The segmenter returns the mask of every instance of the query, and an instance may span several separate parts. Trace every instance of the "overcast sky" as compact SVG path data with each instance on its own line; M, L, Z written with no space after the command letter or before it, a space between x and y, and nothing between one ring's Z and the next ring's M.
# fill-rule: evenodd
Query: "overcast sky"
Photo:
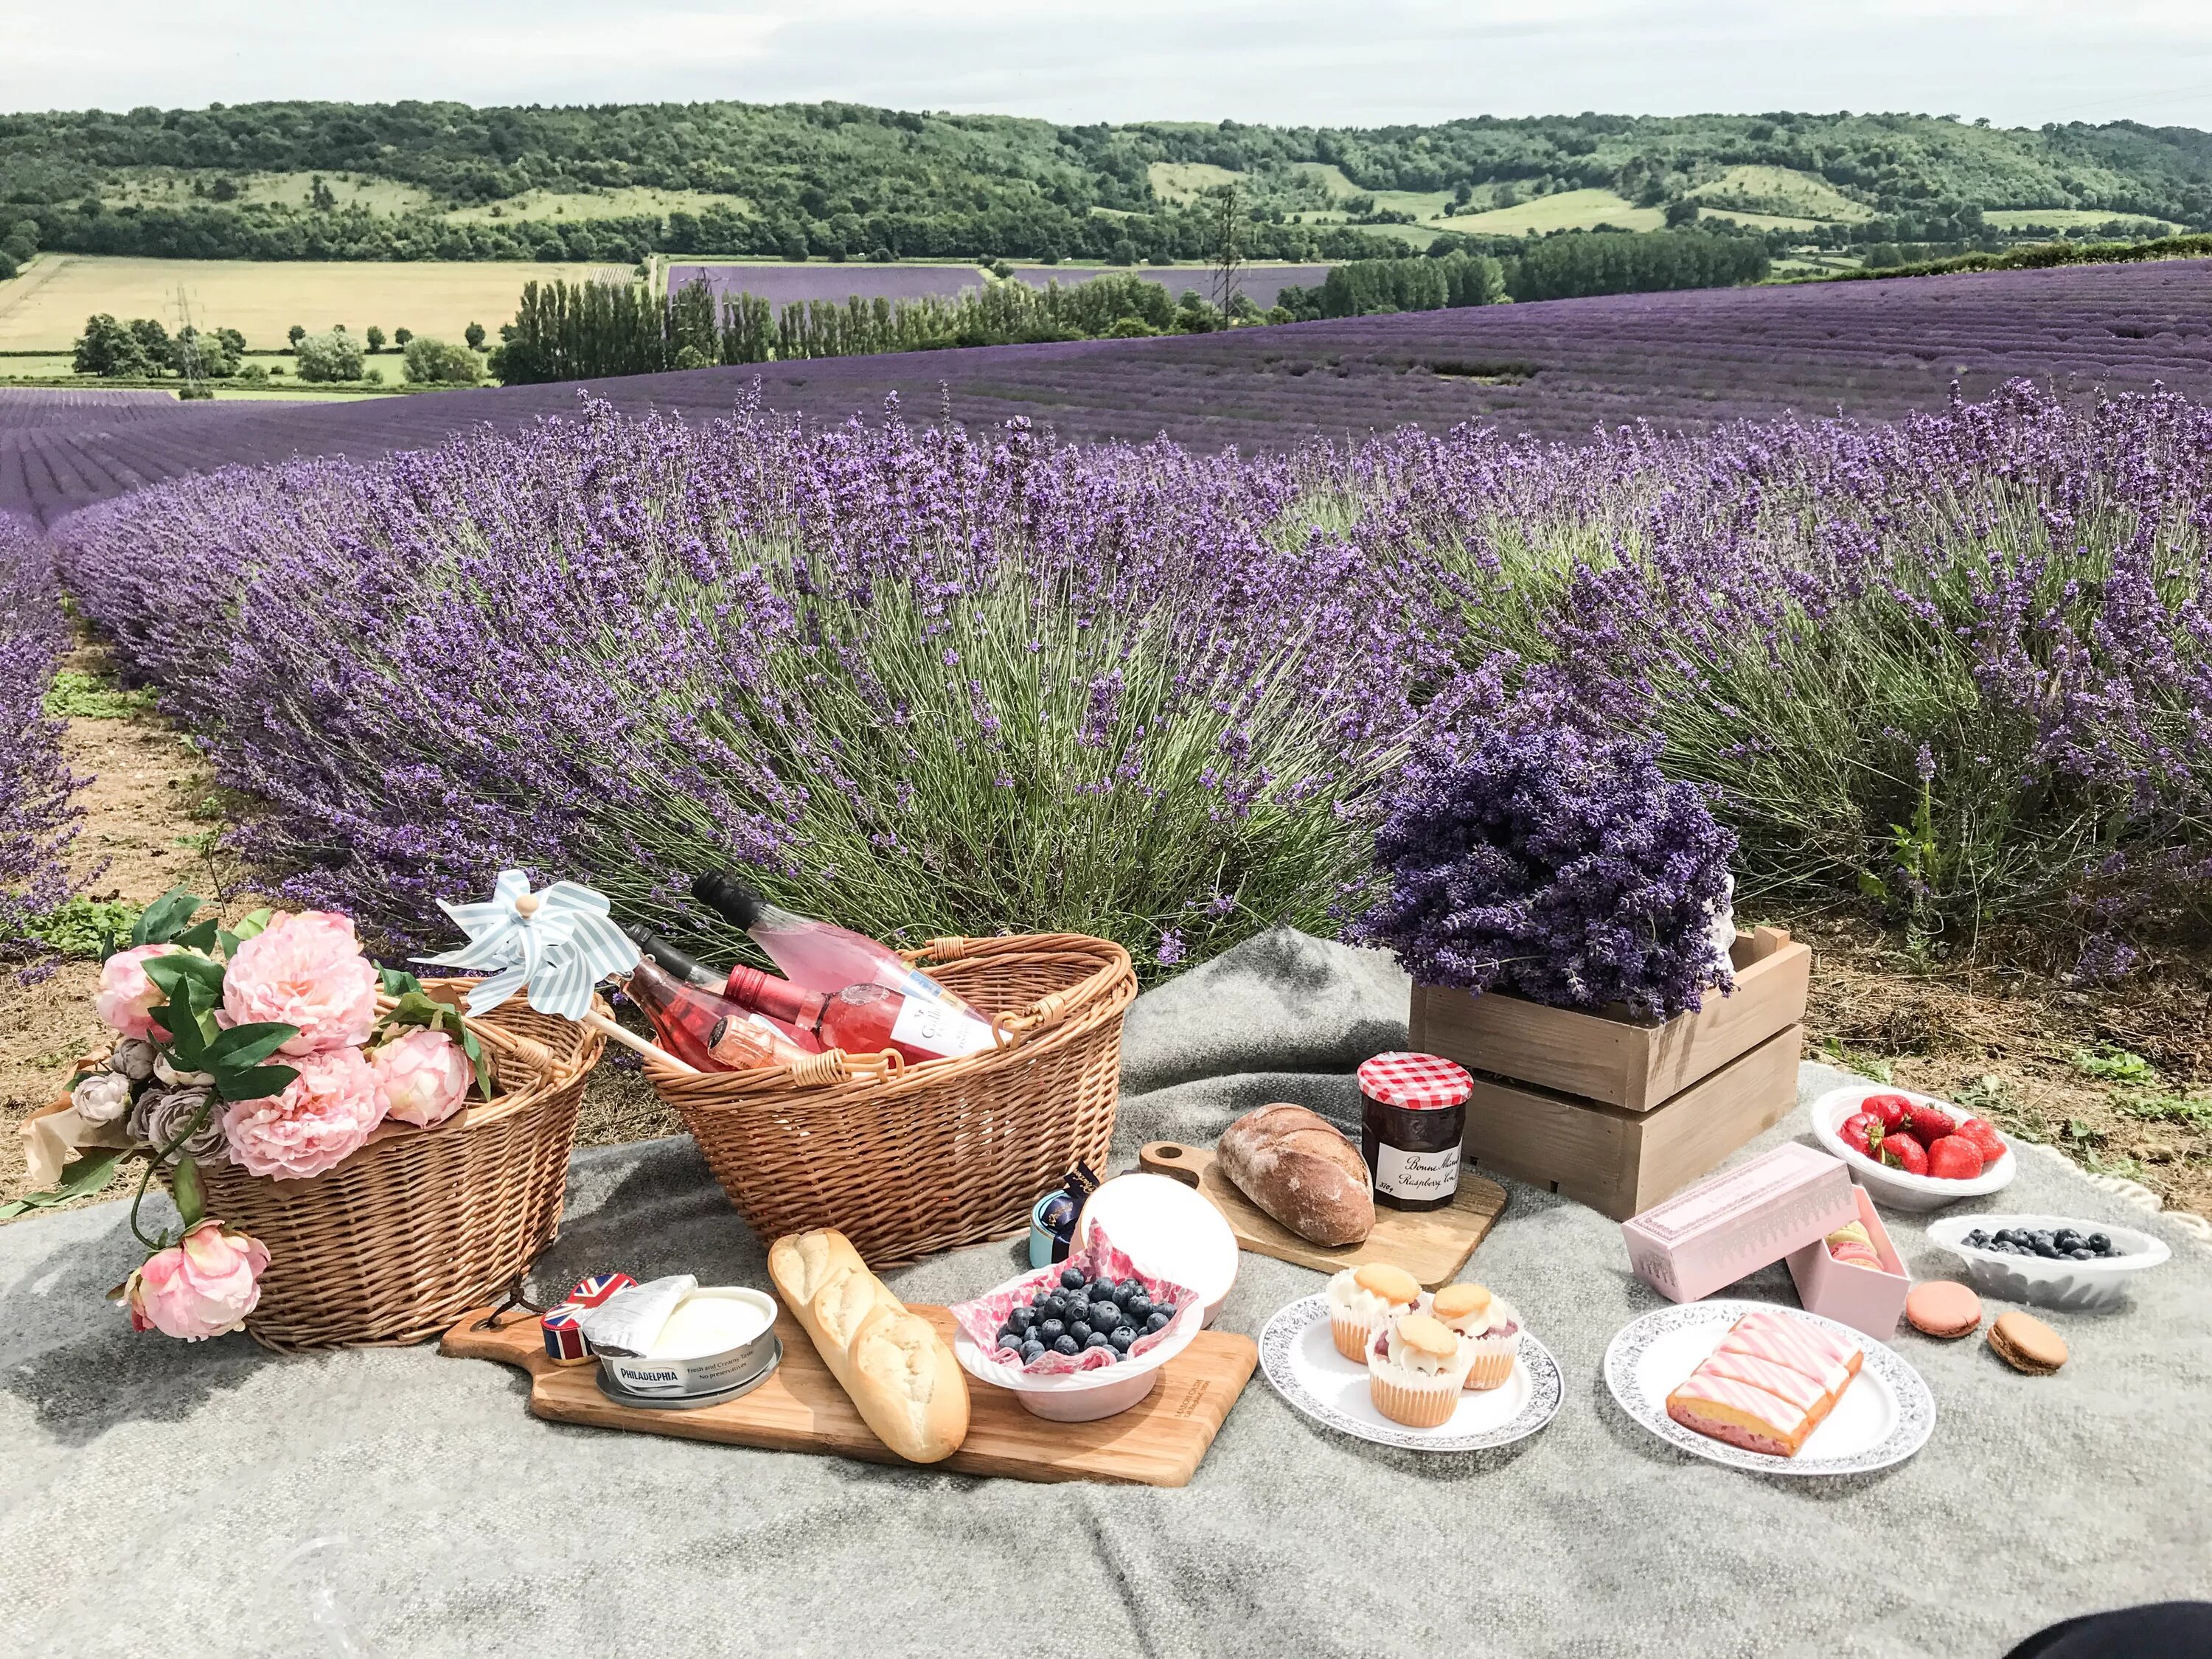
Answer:
M393 0L343 7L307 0L0 0L0 108L187 106L276 98L564 103L723 98L775 101L833 98L907 108L1007 112L1071 121L1169 118L1366 125L1491 112L1893 110L1988 118L2001 125L2122 118L2212 128L2212 0L1120 0L1112 5L993 0Z

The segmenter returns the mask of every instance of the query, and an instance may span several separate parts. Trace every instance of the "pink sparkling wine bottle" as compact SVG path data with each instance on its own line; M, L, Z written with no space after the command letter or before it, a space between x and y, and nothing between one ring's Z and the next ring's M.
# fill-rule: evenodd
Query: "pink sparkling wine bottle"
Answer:
M770 903L726 872L708 872L694 880L694 896L748 933L794 986L832 996L854 985L875 984L911 1000L935 1000L954 1012L988 1024L969 1004L878 941L836 925L792 913Z

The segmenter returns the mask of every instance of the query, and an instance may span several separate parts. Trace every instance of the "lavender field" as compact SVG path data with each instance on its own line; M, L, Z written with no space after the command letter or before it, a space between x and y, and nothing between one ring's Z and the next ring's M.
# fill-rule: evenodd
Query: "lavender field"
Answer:
M641 376L581 387L623 410L656 409L694 422L729 413L757 384L765 406L826 420L877 411L893 392L910 414L989 423L1023 415L1069 439L1147 440L1164 432L1197 450L1285 451L1313 436L1353 437L1409 423L1437 434L1466 422L1546 438L1583 441L1597 428L1644 422L1662 431L1704 432L1732 419L1846 414L1883 421L1942 405L1955 381L1969 398L1985 396L2011 377L2032 377L2066 398L2154 385L2212 399L2212 265L2198 260L2155 264L1622 296L1354 319L1211 335L980 349ZM191 471L301 454L370 459L488 423L508 431L577 406L578 386L553 385L311 407L286 404L171 404L151 414L0 400L0 506L48 523L73 508Z
M1875 902L1923 940L2029 927L2071 966L2117 970L2141 941L2202 926L2212 848L2212 410L2170 392L2066 400L2020 381L1993 398L1886 425L1790 420L1673 438L1631 430L1582 446L1413 430L1270 455L1051 441L1026 422L962 429L888 419L825 425L758 411L707 424L608 406L382 459L314 459L165 484L71 517L56 530L66 581L122 659L197 736L223 781L264 804L233 841L275 890L417 937L433 903L508 865L589 879L632 918L681 927L686 872L734 860L800 907L896 939L1001 927L1113 936L1158 971L1282 922L1334 933L1370 902L1377 805L1409 759L1498 729L1626 734L1658 745L1668 776L1699 785L1741 842L1734 866L1747 908Z

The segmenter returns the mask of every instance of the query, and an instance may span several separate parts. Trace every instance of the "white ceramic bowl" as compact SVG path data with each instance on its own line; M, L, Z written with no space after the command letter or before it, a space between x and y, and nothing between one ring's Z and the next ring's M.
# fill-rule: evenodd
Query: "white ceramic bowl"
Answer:
M1999 1298L2069 1311L2100 1310L2116 1306L2124 1298L2132 1276L2166 1261L2171 1248L2154 1236L2122 1224L2047 1214L2010 1213L1948 1216L1928 1225L1928 1241L1964 1261L1977 1291ZM2069 1226L2083 1235L2105 1232L2126 1255L2087 1261L2011 1255L1965 1245L1965 1236L1978 1228L1992 1234L2005 1229L2054 1231Z
M2008 1141L2006 1153L1972 1180L1948 1180L1914 1175L1874 1161L1848 1146L1837 1133L1841 1124L1860 1110L1865 1099L1881 1094L1899 1094L1915 1103L1941 1107L1955 1115L1976 1115L1936 1097L1892 1085L1867 1082L1836 1089L1816 1099L1809 1110L1814 1131L1823 1148L1845 1163L1855 1178L1879 1203L1902 1212L1930 1212L1960 1200L1985 1196L2008 1185L2016 1173L2017 1159Z
M1206 1310L1194 1296L1178 1310L1164 1334L1164 1340L1143 1355L1088 1370L1034 1376L985 1352L963 1329L955 1328L953 1344L956 1358L971 1377L1012 1393L1026 1411L1048 1420L1072 1422L1097 1420L1132 1408L1150 1395L1164 1364L1188 1346L1203 1328ZM1034 1277L1025 1273L984 1294L991 1296Z

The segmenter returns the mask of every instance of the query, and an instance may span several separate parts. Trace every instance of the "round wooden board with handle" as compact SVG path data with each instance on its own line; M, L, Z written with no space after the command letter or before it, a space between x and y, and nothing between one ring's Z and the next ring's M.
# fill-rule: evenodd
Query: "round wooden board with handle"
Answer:
M1452 1282L1508 1203L1506 1192L1498 1182L1463 1171L1453 1204L1436 1211L1403 1212L1377 1205L1376 1228L1358 1244L1333 1247L1316 1244L1297 1236L1255 1206L1218 1167L1214 1149L1169 1141L1147 1143L1139 1150L1139 1167L1148 1172L1167 1175L1194 1186L1224 1212L1242 1249L1331 1273L1344 1268L1382 1261L1402 1267L1429 1290Z

